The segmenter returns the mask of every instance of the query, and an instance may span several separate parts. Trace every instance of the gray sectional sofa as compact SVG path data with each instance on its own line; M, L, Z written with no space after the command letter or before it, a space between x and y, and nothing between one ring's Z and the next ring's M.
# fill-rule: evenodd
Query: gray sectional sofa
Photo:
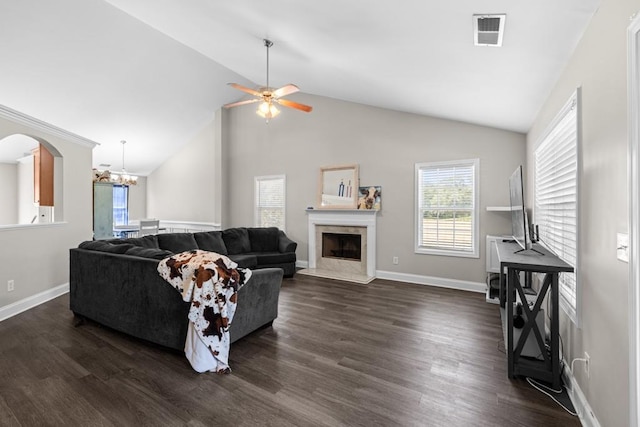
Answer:
M80 318L85 317L127 334L182 351L187 331L189 303L182 301L180 293L160 277L157 271L158 261L172 254L197 249L212 251L226 255L243 267L253 269L252 278L238 291L238 306L230 330L232 342L263 326L271 323L277 316L278 300L283 274L292 275L295 271L295 250L297 245L276 228L235 228L222 231L195 233L172 233L128 239L117 239L105 241L87 241L70 250L70 309Z

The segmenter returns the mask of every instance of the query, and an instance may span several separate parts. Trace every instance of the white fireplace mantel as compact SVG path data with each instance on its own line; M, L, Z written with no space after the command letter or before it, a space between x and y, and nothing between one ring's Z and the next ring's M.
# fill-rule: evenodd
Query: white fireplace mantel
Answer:
M376 266L376 227L377 211L375 210L313 209L307 209L308 219L308 259L309 269L315 269L317 256L316 251L316 225L366 227L367 244L366 246L367 274L371 279L375 278Z

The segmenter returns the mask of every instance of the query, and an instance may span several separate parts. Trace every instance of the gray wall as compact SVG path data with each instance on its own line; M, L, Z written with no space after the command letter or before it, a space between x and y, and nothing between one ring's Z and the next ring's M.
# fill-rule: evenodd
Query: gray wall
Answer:
M129 211L129 221L137 220L147 218L146 212L147 206L147 177L138 177L137 184L129 186L129 199L128 203Z
M18 207L18 224L29 224L33 222L33 218L39 214L38 206L34 204L34 163L33 156L28 156L18 161L18 183L17 188L18 188L16 200Z
M16 224L18 221L17 185L17 164L4 163L0 163L0 181L3 185L0 185L0 224Z
M69 248L76 246L82 241L91 239L92 235L92 184L91 180L92 148L71 142L57 136L0 118L0 139L16 133L25 134L47 141L60 152L64 161L64 168L62 172L62 201L65 208L64 223L28 226L13 228L0 228L0 259L8 260L0 270L0 308L63 284L68 283L69 261ZM15 280L15 291L8 293L6 284L9 279Z
M377 269L387 271L484 283L485 273L484 235L510 233L510 218L504 213L486 212L485 206L508 205L508 178L516 167L525 162L525 135L517 133L446 120L375 108L323 97L298 94L290 99L312 105L314 109L310 114L284 108L282 114L267 124L255 114L255 108L250 105L229 110L223 119L224 135L223 163L225 167L226 192L229 215L223 227L253 225L253 177L261 175L285 174L287 185L287 233L298 242L297 259L307 260L307 218L304 208L315 205L319 167L353 163L360 164L360 185L382 185L382 209L378 216ZM480 158L480 259L475 259L414 254L414 164L420 162L465 159ZM399 256L399 265L392 265L393 256Z
M216 156L216 132L214 118L192 137L187 145L154 171L147 178L147 206L146 213L148 217L166 220L204 222L216 222L216 206L214 182L219 164L215 162Z
M570 362L573 358L584 357L585 350L591 357L590 378L585 377L581 364L576 364L576 377L601 426L629 426L629 388L628 264L616 260L616 232L628 232L627 167L627 53L626 30L630 22L630 16L639 10L640 3L630 0L603 0L569 63L539 114L527 137L528 173L529 177L528 196L532 195L533 163L533 152L535 145L557 112L577 87L582 86L582 170L580 174L580 213L581 217L579 254L581 267L579 277L582 294L582 327L578 328L561 312L561 328L565 358Z

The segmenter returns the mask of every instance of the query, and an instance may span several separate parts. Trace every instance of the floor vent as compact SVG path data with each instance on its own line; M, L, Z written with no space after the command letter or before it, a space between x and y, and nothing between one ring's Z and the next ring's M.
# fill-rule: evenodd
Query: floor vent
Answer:
M474 31L474 44L477 46L491 46L498 47L502 46L503 37L506 14L494 14L490 15L486 14L473 15Z

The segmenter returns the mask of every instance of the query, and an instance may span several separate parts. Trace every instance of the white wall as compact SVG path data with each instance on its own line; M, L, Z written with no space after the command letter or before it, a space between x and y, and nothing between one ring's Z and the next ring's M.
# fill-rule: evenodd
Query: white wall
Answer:
M5 224L16 224L18 221L17 189L17 165L8 163L0 163L0 192L0 225Z
M627 77L626 30L630 22L630 16L640 9L640 3L632 0L603 0L569 63L539 114L527 138L529 197L532 193L534 147L557 112L577 87L582 86L582 170L579 175L580 183L580 265L579 279L582 290L583 325L579 329L561 312L561 328L565 358L570 361L574 358L583 357L585 351L591 355L590 378L585 377L582 369L576 369L576 378L601 425L609 427L629 426L629 373L628 264L616 260L616 232L628 232L627 167Z
M510 217L504 213L486 212L486 205L508 205L508 178L516 167L525 162L525 136L517 133L457 122L370 107L323 97L300 94L290 98L313 106L313 113L307 114L285 108L281 115L267 124L255 114L255 108L247 106L225 111L222 120L224 131L223 164L228 213L222 227L253 225L253 177L259 175L285 174L287 182L287 233L298 243L297 258L307 261L307 219L305 208L315 204L319 167L355 163L360 164L360 185L380 185L382 189L382 208L378 217L377 269L380 270L484 283L485 278L484 239L485 234L510 233ZM414 254L414 164L420 162L465 159L480 158L480 259L475 259ZM393 256L399 256L399 265L392 265Z
M129 186L129 199L128 203L129 211L129 221L132 221L147 218L146 212L147 204L147 177L138 177L137 184Z
M81 241L92 239L92 193L91 170L93 145L88 141L83 145L64 138L60 132L49 133L40 128L36 129L0 117L0 138L17 133L25 134L48 141L52 145L58 150L64 159L63 182L63 203L65 207L64 223L16 227L0 227L0 259L8 260L0 270L0 308L68 282L69 278L69 248L77 246ZM15 280L15 290L9 293L5 285L9 279Z
M214 118L190 139L190 141L184 148L155 170L147 178L147 206L146 213L148 217L164 220L201 222L217 222L215 211L216 207L214 184L217 166L216 160L215 136L216 130Z
M18 207L18 219L17 223L22 224L28 224L32 223L34 216L38 216L38 206L34 204L34 171L33 156L27 156L19 160L17 169L18 173L18 181L17 186L18 190L16 199Z

